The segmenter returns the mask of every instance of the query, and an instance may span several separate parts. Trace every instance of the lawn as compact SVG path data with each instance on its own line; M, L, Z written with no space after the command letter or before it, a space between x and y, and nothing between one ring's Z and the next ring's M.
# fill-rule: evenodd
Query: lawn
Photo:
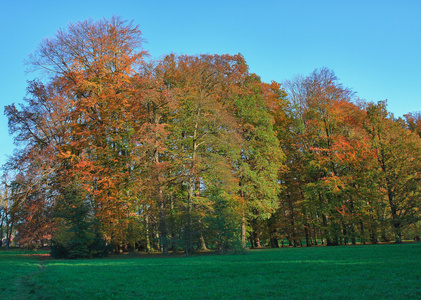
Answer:
M43 252L0 251L0 299L180 299L334 299L351 299L355 298L370 299L421 299L421 244L413 244L298 248L251 250L247 254L233 255L195 255L187 257L163 257L155 255L123 255L103 259L81 260L56 260L43 256Z

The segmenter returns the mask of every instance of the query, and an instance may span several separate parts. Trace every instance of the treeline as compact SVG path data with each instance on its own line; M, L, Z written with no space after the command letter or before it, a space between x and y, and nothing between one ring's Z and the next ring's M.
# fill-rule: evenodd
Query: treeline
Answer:
M251 73L242 55L170 55L151 60L143 49L140 28L117 18L107 20L78 22L59 32L54 38L44 40L27 62L30 70L42 71L44 78L28 82L28 96L24 105L5 107L10 131L21 146L5 167L12 179L4 180L2 216L8 216L1 229L17 228L19 245L36 245L51 237L53 254L57 256L78 257L98 256L109 250L175 251L184 251L188 254L196 250L215 249L223 251L244 248L248 242L254 247L267 246L278 247L280 240L288 239L290 245L326 243L332 245L393 239L401 243L403 230L419 236L416 225L420 219L421 139L421 118L419 113L408 114L405 119L396 119L387 111L385 102L371 103L356 99L352 91L342 86L332 71L327 69L316 70L307 77L298 77L283 84L262 82L259 76Z

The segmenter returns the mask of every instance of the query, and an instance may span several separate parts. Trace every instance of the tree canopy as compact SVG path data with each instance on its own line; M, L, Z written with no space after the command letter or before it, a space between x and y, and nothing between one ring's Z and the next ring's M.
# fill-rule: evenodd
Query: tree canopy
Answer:
M86 257L101 255L112 248L116 251L129 250L184 251L188 254L196 250L215 249L223 251L245 248L248 239L251 247L278 246L280 241L288 240L289 245L342 244L394 239L399 244L403 237L420 237L415 225L420 219L421 146L419 113L414 112L397 119L387 110L386 102L371 103L355 98L354 92L342 85L331 69L317 69L307 77L301 76L281 84L262 82L259 76L250 72L243 55L179 55L171 54L152 60L142 48L142 36L138 27L117 17L97 21L89 20L70 24L67 29L58 31L54 38L44 40L27 61L29 69L47 75L29 82L25 104L5 106L10 131L20 148L4 167L13 177L11 182L2 182L1 231L16 228L20 245L34 245L51 238L55 256Z

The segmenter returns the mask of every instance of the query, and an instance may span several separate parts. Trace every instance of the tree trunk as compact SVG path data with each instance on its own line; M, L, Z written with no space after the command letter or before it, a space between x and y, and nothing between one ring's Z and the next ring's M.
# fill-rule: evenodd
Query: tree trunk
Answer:
M364 224L361 220L360 222L360 226L361 236L360 235L361 241L360 240L361 244L365 245L366 241L365 243L365 235Z
M242 185L241 178L239 182L240 188L240 194L242 198L243 202L242 211L241 230L241 239L242 245L245 250L246 247L246 220L245 205L245 201L244 196L245 198L244 192L241 187Z
M199 218L197 221L199 225L199 233L198 231L199 238L199 242L198 249L203 251L207 250L207 248L204 237L203 238L202 226L202 222Z
M202 232L200 232L199 239L200 243L199 244L199 249L203 251L206 250L207 250L207 248Z
M162 244L162 251L164 255L168 255L169 254L168 247L168 235L166 218L165 207L165 199L164 199L160 180L158 180L158 196L160 204L160 232Z
M256 219L255 218L252 222L253 235L252 233L254 243L254 247L259 248L261 248L260 239L260 233L258 224Z
M317 239L318 237L316 228L313 229L313 233L314 239L313 243L316 247L318 245L318 241Z
M255 232L255 242L256 248L261 248L261 246L259 234L258 232Z
M192 253L193 253L192 234L192 215L191 217L192 212L192 208L193 188L193 184L191 181L188 193L187 210L187 224L185 242L185 248L186 254L187 256Z
M374 223L372 223L370 227L370 241L372 244L376 244L378 243L376 231L376 227Z
M12 221L11 224L10 223L9 228L6 228L6 250L9 250L10 248L10 244L12 236L13 228L14 223Z
M145 229L146 248L146 252L149 253L151 252L150 242L149 233L149 217L147 213L145 215L145 225L146 231Z
M164 204L164 200L162 200L161 205L160 227L162 244L162 250L164 255L168 255L169 254L168 247L167 228L166 221L165 208Z
M306 242L306 247L311 247L312 245L312 244L309 231L308 229L308 225L307 227L305 223L304 225L305 236Z
M398 244L402 243L401 235L402 233L402 224L397 212L396 206L395 206L393 200L394 202L393 196L391 192L389 192L389 200L392 216L392 222L394 230L395 236L395 243Z
M197 220L198 226L198 230L199 242L198 249L206 252L207 248L203 234L203 230L202 221L199 217ZM196 197L200 197L200 182L198 179L198 177L196 177L195 180L195 195ZM197 210L197 206L195 206L196 211Z
M271 238L270 239L270 244L271 248L279 248L279 246L278 239L273 237Z
M242 215L241 232L241 239L243 248L246 248L246 224L245 213L243 209Z
M154 239L153 239L152 243L154 250L158 251L162 251L161 244L159 241L159 233L157 228L153 228L156 230L153 231L153 235Z
M3 217L3 213L1 210L0 212L2 216L0 222L0 248L4 245L1 243L3 243L2 239L3 241L3 220L4 222Z
M254 232L252 232L249 237L250 241L251 248L254 249L255 247L254 236Z
M395 243L398 244L402 243L402 231L401 224L400 220L395 220L397 221L393 223L395 234Z
M350 229L351 239L351 243L352 245L356 245L356 232L354 223L352 224L351 225Z

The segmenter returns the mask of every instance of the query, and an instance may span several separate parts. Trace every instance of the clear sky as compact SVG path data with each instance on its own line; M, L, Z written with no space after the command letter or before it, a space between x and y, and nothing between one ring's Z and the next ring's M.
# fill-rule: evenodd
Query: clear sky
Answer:
M145 41L144 47L154 58L168 53L185 54L208 54L242 53L249 65L251 71L259 75L266 82L273 80L280 82L299 74L307 75L316 68L327 67L333 70L343 84L357 92L358 97L371 101L388 100L388 109L397 116L414 111L421 111L421 0L329 0L288 0L239 0L145 1L137 0L99 1L81 0L66 1L50 0L0 0L0 57L1 61L0 82L0 104L3 112L5 105L22 102L26 92L26 81L34 78L35 74L25 75L24 59L35 50L42 39L54 36L59 28L65 28L69 23L90 18L96 19L116 15L140 25ZM11 155L14 147L8 132L6 117L1 113L0 118L0 164L4 163L7 155Z

